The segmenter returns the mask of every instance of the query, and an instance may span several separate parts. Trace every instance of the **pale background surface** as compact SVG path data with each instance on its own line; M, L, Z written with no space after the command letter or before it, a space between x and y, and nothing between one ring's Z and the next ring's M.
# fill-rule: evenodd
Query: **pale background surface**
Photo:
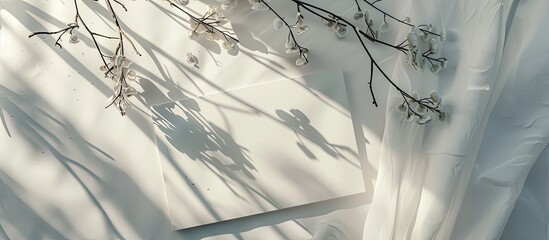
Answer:
M212 239L309 239L321 226L336 226L346 233L349 239L360 239L379 164L387 108L388 85L381 80L374 83L380 108L372 106L367 84L369 62L352 36L340 40L317 21L310 21L311 30L299 38L310 50L311 63L303 68L293 67L295 57L282 54L286 34L271 29L272 14L251 12L245 0L229 16L242 45L238 56L228 55L218 46L188 41L186 20L168 14L177 13L163 1L128 1L129 13L121 13L124 27L143 53L142 58L129 54L139 75L141 97L131 100L136 106L123 119L115 109L103 109L105 100L111 93L111 81L101 77L99 58L87 36L77 45L64 44L63 51L53 45L54 37L27 39L29 32L61 28L74 17L71 2L66 0L32 1L0 0L0 101L3 130L0 137L0 237L17 239L121 239L195 239L205 237ZM342 70L348 91L350 107L363 170L365 193L335 200L174 232L170 227L161 169L155 146L154 129L149 111L150 106L173 100L227 90L252 84L334 70ZM503 232L502 239L516 239L520 236L536 239L547 239L548 220L547 161L547 97L548 55L539 53L548 52L547 1L505 1L504 10L511 17L499 19L500 24L507 24L507 42L501 56L506 84L501 85L501 103L494 102L493 114L486 117L485 136L477 146L480 150L475 164L469 166L471 194L465 194L456 231L456 239L462 236L478 239L495 239ZM397 16L411 15L414 22L431 21L436 25L456 26L483 12L471 5L480 1L436 1L449 12L442 12L429 0L406 2L383 1L380 5ZM497 167L509 159L491 156L510 146L519 147L514 142L496 143L505 137L532 144L505 156L526 156L506 165L511 174L500 175ZM424 90L445 87L438 84L455 76L452 67L465 60L459 56L448 56L452 65L437 78L425 78ZM393 73L398 56L394 50L373 47L373 53L387 72ZM354 1L338 2L323 0L315 3L352 18ZM469 42L450 38L444 52L470 51ZM296 7L283 1L273 1L273 7L287 14L288 19L293 19ZM514 139L513 131L521 128L533 130L536 138ZM185 54L190 51L200 58L200 70L185 63ZM101 17L109 18L106 10L92 1L84 1L84 5L93 7ZM97 17L90 26L99 31L110 31ZM395 29L383 37L390 41L408 29ZM206 7L194 0L190 8L201 13ZM442 205L448 202L433 194L431 200ZM532 165L532 170L523 191L518 195ZM95 13L83 11L84 17L95 18ZM470 206L491 206L480 211ZM475 225L479 221L489 222L489 226ZM475 37L487 38L483 31ZM518 207L511 212L518 196ZM106 47L113 48L112 43L104 42Z
M364 192L363 176L358 157L352 122L348 108L346 89L341 72L331 72L275 81L179 101L158 105L152 107L158 150L165 180L170 216L175 229L183 229L317 202L357 194Z

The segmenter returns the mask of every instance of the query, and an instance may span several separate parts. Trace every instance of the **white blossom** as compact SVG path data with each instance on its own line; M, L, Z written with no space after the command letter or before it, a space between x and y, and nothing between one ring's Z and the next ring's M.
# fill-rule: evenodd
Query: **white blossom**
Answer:
M434 38L433 37L429 43L430 51L430 52L434 54L436 54L438 51L438 43L436 39Z
M406 106L404 102L400 104L399 103L396 107L396 110L403 113L407 111L408 109L407 104Z
M445 41L446 37L446 29L444 28L442 28L440 35L440 41L443 42Z
M72 32L69 38L69 43L74 44L78 43L80 40L79 41L79 36L77 34L73 33Z
M344 38L347 34L348 32L346 27L338 24L337 26L339 26L336 31L336 35L340 38Z
M238 0L217 0L222 4L220 5L223 10L228 10L232 9L237 6Z
M417 35L415 31L415 28L413 28L409 31L407 35L407 40L410 47L410 49L415 50L417 47Z
M447 113L445 112L440 112L442 113L438 114L438 117L439 121L445 121L447 118Z
M256 3L252 5L252 10L261 11L268 10L269 8L264 3L260 2Z
M427 124L427 123L431 122L431 117L427 115L425 116L420 117L420 118L417 122L418 124L423 125Z
M229 41L224 41L222 45L223 48L230 51L231 49L232 51L235 47L235 44Z
M362 11L358 11L354 13L353 17L355 20L359 20L364 17L364 13Z
M192 64L193 64L193 66L198 68L198 64L199 62L197 57L190 52L189 52L186 54L187 58L187 63Z
M426 113L427 109L426 107L421 104L418 104L415 109L415 110L418 114L422 114Z
M131 80L135 79L136 75L135 71L129 69L131 62L123 55L116 55L109 57L110 62L105 66L101 66L101 70L105 72L105 76L110 78L115 82L113 95L107 99L107 107L108 107L114 104L119 110L123 117L126 113L126 109L132 106L128 98L137 94L137 90L128 84L127 78Z
M279 18L275 18L273 21L273 26L275 30L279 30L280 29L284 26L284 22Z
M189 4L189 0L177 0L177 2L181 5L185 6Z
M187 35L191 40L196 41L200 39L200 34L195 31L189 31Z
M380 25L380 31L383 32L387 32L389 28L389 24L385 21Z
M432 71L430 72L437 73L441 70L441 64L437 62L438 63L434 63L431 68L430 70Z

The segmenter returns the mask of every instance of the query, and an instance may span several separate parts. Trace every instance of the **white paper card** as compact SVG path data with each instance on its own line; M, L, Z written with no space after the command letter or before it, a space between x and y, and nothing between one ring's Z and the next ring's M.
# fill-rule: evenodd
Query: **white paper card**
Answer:
M205 96L154 106L152 110L160 157L163 168L169 208L174 229L182 229L286 208L363 192L364 187L344 82L341 71L303 77L302 79L287 79Z

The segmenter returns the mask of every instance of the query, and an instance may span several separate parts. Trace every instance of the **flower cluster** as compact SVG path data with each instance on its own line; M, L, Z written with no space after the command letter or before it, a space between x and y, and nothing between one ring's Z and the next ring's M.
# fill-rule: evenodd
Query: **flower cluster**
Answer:
M335 33L337 37L342 38L343 38L347 35L348 31L346 25L342 23L339 22L338 18L333 17L332 19L325 19L326 23L324 24L329 28Z
M189 31L188 36L191 40L197 41L203 37L207 40L212 41L222 41L221 46L225 49L229 51L235 49L238 42L234 37L229 36L227 32L218 28L229 22L224 16L219 7L215 6L208 6L208 10L205 15L205 17L199 18L189 15L190 27L193 28Z
M440 33L433 36L432 31L432 24L425 25L415 26L410 29L407 35L408 52L406 58L406 63L411 65L416 69L420 69L422 70L426 68L428 63L431 64L430 71L437 74L442 69L447 67L447 59L442 57L436 58L432 57L433 54L437 54L439 51L439 41L442 42L446 39L446 30L443 28ZM424 50L420 50L420 46L424 46Z
M389 29L389 25L387 21L386 20L386 15L384 15L384 18L382 23L379 28L380 29L375 29L374 20L371 16L370 12L367 10L362 11L360 8L358 11L354 13L353 17L355 20L359 20L363 19L368 29L367 32L370 36L371 37L375 39L380 39L380 36L382 32L387 32Z
M119 110L123 117L126 113L126 109L132 106L128 98L137 94L137 92L135 88L129 85L128 80L135 80L136 76L136 71L129 69L131 62L123 55L116 55L108 57L110 61L106 66L104 65L100 67L100 70L104 72L105 76L106 77L110 78L115 82L113 95L107 99L107 104L106 108L114 104Z
M300 35L309 30L308 26L303 23L303 17L299 11L296 16L296 20L294 24L290 25L275 12L271 9L278 17L273 20L273 26L275 30L278 30L285 26L287 27L289 32L287 36L287 39L285 43L286 53L290 54L295 53L299 53L299 57L297 59L295 63L298 67L306 64L309 62L308 58L308 54L309 50L307 48L303 47L297 43L293 32L294 28L296 31L296 35ZM269 10L268 2L261 1L257 4L264 4Z
M439 109L442 107L442 99L437 92L431 90L430 96L425 98L420 98L418 92L413 91L410 96L404 96L404 101L396 106L396 110L404 114L404 119L409 122L411 122L417 119L417 124L423 125L431 122L432 118L429 112L436 114L438 119L441 121L445 121L447 118L447 113Z

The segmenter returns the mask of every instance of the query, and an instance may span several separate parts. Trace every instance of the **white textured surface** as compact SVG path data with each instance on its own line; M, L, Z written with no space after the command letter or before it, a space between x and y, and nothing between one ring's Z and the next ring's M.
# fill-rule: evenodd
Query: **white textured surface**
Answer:
M348 110L346 89L341 72L333 72L292 79L284 79L220 93L158 105L152 107L160 159L162 163L171 218L175 229L187 228L268 212L360 193L364 191L363 177L357 152L352 122Z

